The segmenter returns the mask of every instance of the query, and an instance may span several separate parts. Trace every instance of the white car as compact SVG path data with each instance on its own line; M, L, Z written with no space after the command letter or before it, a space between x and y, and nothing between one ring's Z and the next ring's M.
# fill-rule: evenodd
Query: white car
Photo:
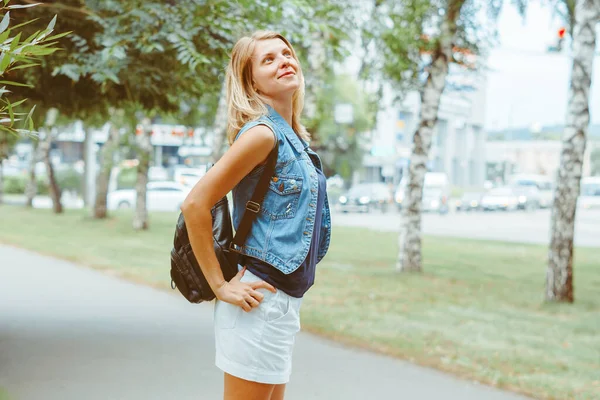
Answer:
M578 205L583 208L587 209L596 208L600 208L600 177L586 177L581 179L581 193L578 200Z
M481 208L487 211L500 210L513 211L519 208L519 196L509 187L499 187L490 190L481 198Z
M448 178L445 173L433 172L426 172L424 180L422 203L422 211L431 211L444 213L448 211L448 200L450 193L450 186ZM407 183L407 176L404 176L401 181L395 193L394 199L398 209L402 209L402 205L404 201L404 197Z
M541 208L548 208L552 205L554 193L554 189L552 179L544 175L526 174L516 174L509 179L512 186L537 188L538 194L537 204Z
M174 170L174 181L182 184L189 187L193 187L205 174L207 170L206 166L193 168L191 167L179 167Z
M155 181L147 183L147 207L148 211L178 211L192 188L175 182L169 181ZM122 209L131 209L135 207L136 203L136 189L122 189L114 191L108 193L107 200L107 206L109 210Z

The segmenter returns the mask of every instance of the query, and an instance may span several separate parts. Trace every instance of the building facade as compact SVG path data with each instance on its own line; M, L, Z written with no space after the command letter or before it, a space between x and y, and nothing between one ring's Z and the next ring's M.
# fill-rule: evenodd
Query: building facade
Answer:
M560 158L562 147L562 142L558 140L506 140L502 141L490 141L486 143L486 179L495 182L507 182L511 174L531 174L544 175L554 180L560 165ZM582 172L583 176L591 176L591 166L590 157L593 150L600 147L598 142L590 141L586 147Z
M472 72L467 74L457 68L452 69L448 79L447 88L442 96L429 161L427 166L429 171L446 173L452 185L463 187L482 187L485 179L485 150L486 134L483 128L485 113L485 78ZM402 101L394 102L394 90L388 85L383 92L382 107L377 117L377 126L372 134L370 152L364 158L365 169L359 179L367 181L383 181L397 184L406 173L410 160L413 136L419 122L420 100L419 93L414 92L408 93Z
M201 128L190 129L182 125L152 124L151 143L153 147L152 165L159 167L168 167L172 165L184 164L200 165L209 161L211 155L212 135L205 135L205 130ZM83 162L85 158L85 139L86 133L80 120L59 130L55 128L53 133L55 137L52 144L51 154L53 161L58 164L75 164ZM92 145L92 150L98 160L98 153L108 137L110 125L106 123L102 128L90 130ZM17 151L20 158L27 161L31 155L32 144L28 141L18 146Z

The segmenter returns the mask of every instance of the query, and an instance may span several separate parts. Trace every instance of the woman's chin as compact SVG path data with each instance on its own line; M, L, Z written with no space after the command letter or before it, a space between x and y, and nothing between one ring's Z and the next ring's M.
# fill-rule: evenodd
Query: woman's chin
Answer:
M283 85L277 88L277 90L271 91L273 92L267 94L267 97L274 98L288 97L292 97L297 90L298 90L300 85L297 84L293 85Z

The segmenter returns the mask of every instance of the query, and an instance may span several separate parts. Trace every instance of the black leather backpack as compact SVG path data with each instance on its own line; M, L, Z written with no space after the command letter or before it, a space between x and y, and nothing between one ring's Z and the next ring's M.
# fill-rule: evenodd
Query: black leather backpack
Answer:
M277 141L268 158L263 172L250 201L247 202L245 211L237 231L234 237L230 210L227 197L223 197L211 208L214 249L225 279L229 281L238 273L238 261L240 254L234 250L243 245L250 230L252 223L260 211L262 202L268 188L270 179L274 172L278 154L278 145ZM177 222L174 239L174 245L171 251L171 267L170 272L172 289L178 289L183 296L191 303L199 303L212 300L216 297L205 277L192 250L183 214L180 214Z

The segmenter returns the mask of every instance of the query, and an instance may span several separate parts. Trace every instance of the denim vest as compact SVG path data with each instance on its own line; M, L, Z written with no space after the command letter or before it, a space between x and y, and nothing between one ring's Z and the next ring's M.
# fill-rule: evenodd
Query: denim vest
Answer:
M322 169L320 158L304 141L299 138L287 122L272 107L267 107L269 111L268 115L262 116L257 120L246 123L239 132L236 139L247 130L258 125L265 125L273 131L278 139L279 152L274 175L271 180L260 210L254 222L244 245L235 249L242 254L256 258L269 264L286 274L292 273L304 262L309 250L313 233L318 189L318 180L315 167ZM250 200L265 165L257 166L233 188L233 226L237 230L246 207L246 203ZM320 227L321 231L317 262L324 257L329 247L331 227L330 211L326 194L323 210L322 222Z

